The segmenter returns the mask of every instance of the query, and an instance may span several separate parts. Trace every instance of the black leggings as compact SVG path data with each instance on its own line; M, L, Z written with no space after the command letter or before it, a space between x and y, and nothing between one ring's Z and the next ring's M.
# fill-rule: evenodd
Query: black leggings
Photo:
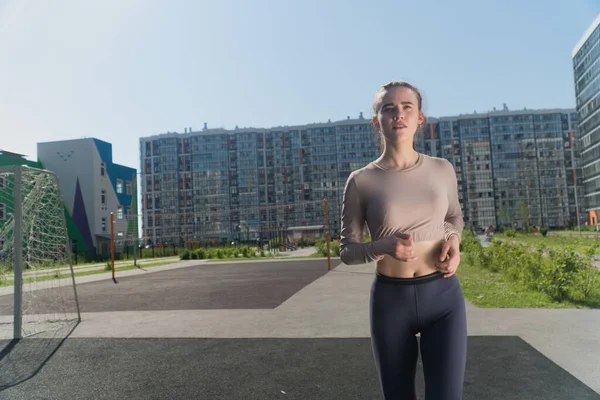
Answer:
M372 286L370 305L371 336L374 356L382 392L386 400L403 400L416 399L415 388L415 377L418 354L418 346L416 334L420 332L420 344L427 400L461 400L462 396L466 359L467 336L465 304L462 290L459 282L455 275L445 279L441 273L433 274L415 278L393 278L377 274Z

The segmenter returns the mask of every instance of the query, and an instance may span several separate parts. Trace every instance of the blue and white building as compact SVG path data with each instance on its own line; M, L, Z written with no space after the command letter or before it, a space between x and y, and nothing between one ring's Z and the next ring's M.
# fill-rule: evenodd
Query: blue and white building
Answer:
M92 255L110 255L110 212L114 213L114 231L117 253L126 244L133 245L138 236L135 232L137 219L136 170L113 162L112 144L93 138L78 139L38 143L37 150L39 163L45 168L55 173L58 177L67 212L71 215L84 243L77 244L77 248L87 248Z

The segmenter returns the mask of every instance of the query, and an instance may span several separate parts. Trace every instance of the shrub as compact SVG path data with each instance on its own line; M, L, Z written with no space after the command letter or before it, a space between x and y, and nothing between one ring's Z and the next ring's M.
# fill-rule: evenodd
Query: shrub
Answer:
M595 253L598 247L598 243L597 242L582 251L583 257L582 264L574 279L574 289L582 295L584 299L588 299L591 293L594 292L597 287L600 283L600 271L597 270L593 264Z
M535 246L503 241L493 241L489 247L482 247L480 243L476 243L466 235L462 243L465 262L503 274L507 279L546 294L556 301L561 302L571 298L575 294L580 294L585 299L595 292L600 282L600 274L593 265L594 254L598 244L585 249L578 255L576 244L566 245L558 247Z
M507 242L501 241L492 241L490 248L490 262L487 266L491 271L495 272L504 271L507 269L511 259L509 252L509 248Z
M540 229L540 233L545 237L547 236L549 229L548 227L543 227Z
M340 255L340 245L339 241L335 240L331 242L330 246L331 256L334 256L339 257Z
M577 271L582 267L581 257L577 255L573 249L569 248L551 248L548 255L549 259L545 264L542 260L541 276L538 278L537 285L538 289L546 293L554 299L560 302L566 299L569 293L569 289L573 284Z
M318 254L324 257L327 257L327 246L326 239L319 239L316 244L316 249ZM340 257L340 244L338 240L334 240L330 242L330 255L335 257L336 256Z
M327 253L326 240L323 238L316 240L315 246L318 253L323 256L327 256Z
M481 243L479 239L470 231L466 229L463 233L460 245L460 251L477 251L477 247L481 247Z
M492 256L492 249L488 247L489 248L481 248L479 252L478 257L479 264L487 268L492 268L493 259Z
M196 254L198 259L206 259L208 251L202 248L195 251Z
M186 250L180 254L180 260L189 260L191 256L190 251Z
M249 247L245 247L243 248L242 249L242 256L247 258L250 257L250 251Z
M504 232L505 236L513 238L517 235L516 234L515 230L508 228L509 229L505 229Z
M307 238L302 238L298 240L298 246L302 248L306 247L315 246L318 240L322 240L323 239Z

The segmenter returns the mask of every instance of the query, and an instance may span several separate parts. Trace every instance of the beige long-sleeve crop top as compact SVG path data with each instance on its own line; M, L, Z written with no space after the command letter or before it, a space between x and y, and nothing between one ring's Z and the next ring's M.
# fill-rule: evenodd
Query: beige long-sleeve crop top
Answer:
M456 173L451 163L445 159L430 156L420 153L417 163L413 166L403 170L387 170L372 162L360 169L353 171L347 179L343 193L340 244L341 261L348 265L372 262L380 258L382 254L374 254L371 243L380 238L400 233L410 234L415 242L435 240L446 240L453 234L461 238L464 225L463 216L458 197ZM372 241L368 243L363 243L363 230L366 222Z

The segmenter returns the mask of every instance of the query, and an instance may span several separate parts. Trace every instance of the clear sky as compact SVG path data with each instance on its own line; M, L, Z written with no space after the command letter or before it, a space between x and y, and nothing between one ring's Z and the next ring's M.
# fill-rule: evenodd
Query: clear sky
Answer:
M266 127L338 120L358 116L361 111L369 118L372 99L379 86L392 79L406 79L424 91L426 114L435 117L487 111L506 103L510 109L535 108L570 108L575 106L571 50L600 10L597 0L495 0L429 1L281 0L211 1L181 0L66 0L46 1L0 0L0 148L36 158L36 142L91 137L112 142L115 162L139 169L139 137L172 131L183 132L187 126L199 130L206 121L209 127Z

